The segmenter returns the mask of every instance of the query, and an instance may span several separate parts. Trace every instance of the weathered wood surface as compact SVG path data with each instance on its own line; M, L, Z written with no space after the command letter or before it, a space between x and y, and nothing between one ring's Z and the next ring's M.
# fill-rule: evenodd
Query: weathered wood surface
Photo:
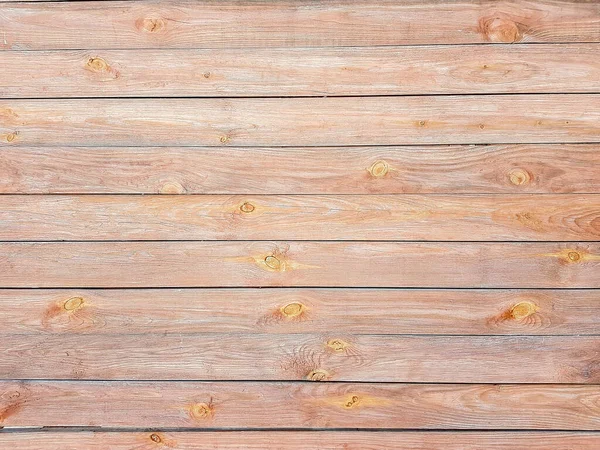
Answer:
M179 99L86 99L0 100L0 145L81 145L166 146L176 145L239 146L307 146L511 143L600 143L600 95L554 94L544 95L526 95L442 96L299 98Z
M265 288L261 289L158 289L110 290L0 290L0 308L3 318L0 324L0 334L79 333L107 334L182 333L310 333L325 334L335 332L345 335L373 334L520 335L596 335L600 329L600 290L434 290Z
M475 243L313 242L182 242L106 242L0 243L0 287L212 287L309 286L484 288L599 288L600 243Z
M350 0L312 1L200 2L178 0L174 1L114 1L14 3L2 5L0 49L50 49L157 48L293 47L422 44L545 42L600 42L600 7L597 2L535 0L498 1L493 0L441 1Z
M112 240L367 240L480 241L600 241L600 195L564 195L445 195L428 196L424 195L265 196L46 196L0 196L0 241Z
M341 448L595 450L600 442L600 418L600 2L567 0L268 0L0 1L0 335L0 427L1 448Z
M234 424L241 428L309 428L478 429L533 429L584 430L597 429L600 425L599 387L576 385L432 385L317 383L280 383L110 382L15 382L5 381L0 383L4 407L2 415L4 427L35 426L86 426L162 428L170 427L229 428Z
M529 450L566 449L577 450L597 450L600 445L600 432L566 432L544 431L516 432L477 432L459 431L455 432L399 431L297 431L293 432L277 431L222 431L218 432L202 431L170 431L166 432L156 431L139 432L117 431L112 432L100 431L96 432L84 431L75 432L53 431L42 431L33 433L0 433L0 445L23 450L74 450L84 448L92 450L109 448L113 450L155 450L161 444L184 450L198 449L199 445L205 449L238 450L243 442L243 448L256 450L271 449L287 450L302 448L316 448L330 450L479 450L521 450L525 448Z
M254 148L229 148L222 150L207 148L104 147L96 148L43 147L3 147L0 151L0 193L66 193L261 194L478 193L600 193L600 166L597 162L600 149L598 144L576 144L572 145L513 145L402 147ZM266 167L277 168L265 172Z
M93 97L169 97L227 97L282 96L441 94L520 93L596 93L600 91L600 44L550 44L513 47L505 46L445 46L334 48L195 50L117 50L30 52L1 52L0 96L11 98Z
M287 380L387 382L474 383L600 383L600 336L428 336L346 335L334 331L320 335L288 334L183 334L179 333L130 335L80 334L75 337L67 334L1 335L0 379L156 380Z

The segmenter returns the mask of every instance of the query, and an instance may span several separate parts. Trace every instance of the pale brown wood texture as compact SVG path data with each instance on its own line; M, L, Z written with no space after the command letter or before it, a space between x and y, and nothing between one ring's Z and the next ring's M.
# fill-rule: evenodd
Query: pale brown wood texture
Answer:
M385 145L424 144L531 143L600 143L600 95L553 94L549 95L422 96L392 97L186 99L140 99L14 100L0 100L0 146L45 145L124 145L143 146L147 145L268 146Z
M231 423L243 428L288 428L309 429L313 428L472 429L533 429L546 430L597 429L600 424L598 398L600 391L598 386L567 385L563 386L541 385L470 385L307 383L281 383L113 382L24 382L2 381L0 385L3 406L2 418L4 427L43 426L106 426L115 428L138 427L168 428L177 427L210 428L231 428Z
M322 335L296 334L182 334L178 333L126 335L87 334L74 337L67 335L1 335L0 379L160 380L267 380L342 381L461 383L600 383L600 336L396 336L374 335L348 336L330 332Z
M0 287L198 287L289 286L370 287L517 288L600 288L600 243L489 243L339 242L224 242L100 242L0 243Z
M71 335L96 334L224 333L325 334L335 332L345 336L365 334L528 335L595 335L600 330L600 290L444 290L263 288L259 289L155 289L109 290L70 289L54 290L0 290L0 307L3 317L0 327L0 334L34 335L43 333Z
M271 431L180 432L175 431L161 432L150 431L140 432L99 432L81 431L76 433L60 431L45 431L32 433L0 433L0 445L25 450L74 450L84 448L92 450L109 448L113 450L153 450L162 444L168 447L186 450L202 448L209 449L238 450L243 442L243 448L255 450L313 448L332 450L478 450L484 448L488 450L546 450L550 448L578 450L596 450L600 445L600 434L595 432L556 432L550 431L510 432L451 432L433 431L305 431L299 432Z
M122 50L26 52L1 52L0 96L12 98L59 97L142 97L146 96L215 97L362 95L517 93L596 93L600 91L600 44L560 44L511 47L507 46L439 46L291 49L171 50Z
M144 1L115 1L12 3L3 4L0 26L0 48L8 50L126 48L185 48L359 46L414 44L549 42L600 42L600 7L596 1L519 0L515 1L475 0L458 1L384 0L377 1L359 0L292 1L288 0L239 2L229 0L216 2L172 1Z
M235 448L597 450L600 439L600 0L244 0L0 1L0 419L0 448L81 449Z
M600 241L600 195L516 195L508 197L493 195L435 195L255 196L0 196L0 240L12 241L94 240L347 240L500 241L578 241Z
M545 145L428 146L382 147L277 148L229 148L220 150L211 148L102 147L98 148L40 147L3 147L0 153L0 193L44 194L51 193L75 193L250 194L307 194L498 193L600 193L600 166L597 162L600 145Z

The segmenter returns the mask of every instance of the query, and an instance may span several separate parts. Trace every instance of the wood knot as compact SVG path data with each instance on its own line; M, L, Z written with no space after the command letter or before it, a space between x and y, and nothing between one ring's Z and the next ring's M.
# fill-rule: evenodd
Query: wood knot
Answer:
M230 141L230 137L228 135L224 135L220 137L219 140L222 144L225 144L229 142Z
M378 178L384 177L389 171L389 166L387 162L383 160L378 160L373 163L367 170L373 177Z
M137 21L137 27L145 32L150 33L158 33L162 31L166 28L166 22L161 18L142 18Z
M512 306L510 310L510 317L518 321L522 320L536 313L540 309L535 303L528 301L522 301Z
M8 133L6 136L6 141L10 143L14 141L18 137L19 133L18 131L13 131L15 132Z
M479 129L483 130L485 128L485 124L480 124L478 125Z
M418 125L422 127L426 126L427 122L424 120L422 120L418 122Z
M273 270L278 271L282 270L282 264L280 260L276 257L272 255L268 255L270 256L265 257L264 262L265 265L269 268Z
M359 397L357 396L352 396L345 404L344 406L347 408L351 408L358 404L359 402Z
M322 369L316 369L311 371L307 374L306 379L310 381L326 381L330 378L330 374L326 371Z
M150 440L151 440L156 443L161 443L162 441L161 437L157 434L156 433L152 433L150 436Z
M103 59L99 57L93 57L88 59L86 66L89 70L96 72L106 72L110 71L110 67L107 62Z
M103 58L97 57L91 57L86 61L85 69L91 72L99 74L107 75L111 79L117 79L120 75L119 71L112 68Z
M211 76L211 72L207 71L208 72L204 72L203 75L204 78L209 79Z
M332 339L327 342L327 346L337 352L342 352L347 348L349 344L339 339Z
M241 212L246 213L250 213L254 211L255 210L255 206L248 202L244 202L239 208Z
M70 298L64 302L63 307L66 311L71 311L69 312L75 311L83 307L84 305L84 299L81 297L74 297Z
M579 262L581 259L581 254L575 251L570 251L567 253L567 257L569 261L574 262Z
M161 194L182 194L186 192L185 188L179 183L174 181L170 181L165 183L160 187L158 192Z
M280 311L283 316L287 318L292 318L300 316L305 310L305 306L300 303L294 302L286 305L280 308Z
M214 409L211 403L198 403L191 406L190 410L190 414L192 418L200 420L205 419L212 417L214 413Z
M508 174L508 178L511 183L516 186L526 185L530 182L532 178L531 174L527 171L520 168L511 170Z
M499 17L488 17L480 20L479 27L479 31L487 41L499 43L512 43L520 41L522 38L522 34L517 23L510 19Z

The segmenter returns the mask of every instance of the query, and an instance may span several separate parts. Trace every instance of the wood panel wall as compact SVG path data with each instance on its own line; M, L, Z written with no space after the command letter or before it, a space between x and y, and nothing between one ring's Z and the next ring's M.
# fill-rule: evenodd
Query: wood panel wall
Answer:
M451 450L600 449L600 7L597 0L418 0L30 1L0 0L0 428L0 447L30 449L273 448Z

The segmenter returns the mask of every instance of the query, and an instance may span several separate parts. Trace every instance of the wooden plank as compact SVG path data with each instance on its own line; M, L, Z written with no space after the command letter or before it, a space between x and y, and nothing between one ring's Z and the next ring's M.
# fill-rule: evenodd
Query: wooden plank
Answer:
M150 145L265 146L289 146L441 144L514 143L587 143L600 142L600 95L555 94L543 95L383 97L197 99L124 99L16 100L0 100L0 145L88 145L143 146Z
M170 97L224 97L357 95L521 93L600 93L600 44L511 46L460 46L288 49L171 50L112 50L90 51L0 52L0 64L3 68L0 96L11 98L92 97Z
M0 334L87 333L113 335L125 332L133 334L156 333L329 333L333 330L342 334L427 334L468 335L596 335L600 327L600 290L439 290L316 289L177 289L103 290L0 290L0 307L4 319L0 324Z
M0 241L129 240L367 240L480 241L600 241L600 195L531 195L509 196L485 195L434 195L254 196L32 196L0 196Z
M187 287L334 286L365 287L516 288L599 288L600 243L481 243L302 242L80 242L58 243L0 243L0 287Z
M93 1L87 2L6 4L2 7L0 48L22 50L45 49L116 48L157 48L294 47L422 44L544 42L600 42L600 7L596 2L527 0L497 2L492 0L444 1L404 1L332 0L316 3L308 1L264 1L238 2L233 0L201 3L190 1Z
M279 194L458 193L600 193L600 167L598 163L599 145L506 145L478 146L295 148L228 148L222 152L211 148L131 148L3 147L0 151L0 193L102 193Z
M427 336L347 335L332 331L319 335L293 334L184 334L177 332L162 334L76 334L1 335L0 379L161 380L284 380L457 383L569 383L596 384L600 382L600 337L568 336Z
M109 448L113 450L146 450L155 449L157 444L170 445L178 449L197 449L200 440L204 449L236 450L240 448L259 450L268 449L288 450L302 448L315 448L333 450L384 450L388 449L407 450L479 450L483 448L490 450L550 450L554 449L595 450L600 446L600 432L559 432L549 431L503 432L486 431L482 432L372 431L223 431L212 432L176 431L163 432L159 431L136 432L42 431L36 432L0 433L0 444L8 448L18 448L22 450L37 450L41 448L48 450L71 450L82 448L96 450Z
M121 382L28 382L24 383L1 381L4 427L33 426L99 426L119 428L137 427L148 428L184 427L203 428L231 428L233 424L241 428L341 428L446 429L528 429L597 430L600 426L598 399L599 387L575 385L556 386L514 385L431 385L316 383L271 383Z

